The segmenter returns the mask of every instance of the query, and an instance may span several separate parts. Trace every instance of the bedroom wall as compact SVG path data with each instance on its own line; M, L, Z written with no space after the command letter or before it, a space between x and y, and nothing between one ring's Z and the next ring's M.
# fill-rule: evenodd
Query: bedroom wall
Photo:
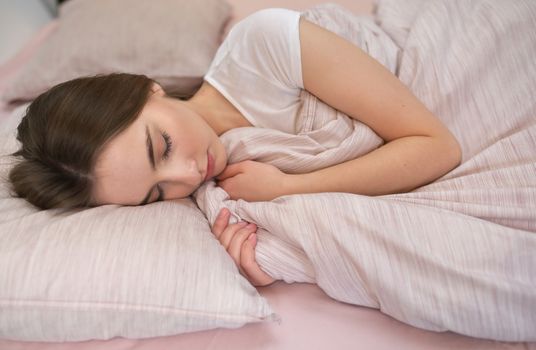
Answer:
M44 25L52 19L54 14L54 1L30 0L0 0L0 65L4 63L20 49L24 44L28 40Z

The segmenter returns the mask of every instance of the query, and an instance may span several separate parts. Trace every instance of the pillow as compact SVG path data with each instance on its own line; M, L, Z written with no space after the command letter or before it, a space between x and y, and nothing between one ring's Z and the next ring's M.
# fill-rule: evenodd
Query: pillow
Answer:
M209 66L220 43L224 26L231 14L231 6L224 0L200 0L196 1L164 0L147 1L139 0L71 0L60 7L58 28L40 48L29 63L11 83L2 97L4 101L30 100L49 88L61 82L81 76L120 71L139 74L145 74L161 83L169 94L187 94L194 91L202 82L202 78Z
M190 198L156 203L140 207L123 207L112 205L66 212L56 210L38 211L23 199L10 197L6 178L13 159L4 155L15 151L18 146L14 136L14 129L27 105L23 105L14 111L10 118L1 125L0 140L0 338L30 341L82 341L92 339L107 339L115 337L138 338L162 336L219 327L235 328L247 323L276 318L269 305L239 272L234 262L212 234L207 219Z

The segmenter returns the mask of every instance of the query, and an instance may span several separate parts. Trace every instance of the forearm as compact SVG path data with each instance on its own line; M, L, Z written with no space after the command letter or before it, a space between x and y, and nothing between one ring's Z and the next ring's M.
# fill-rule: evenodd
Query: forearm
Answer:
M456 141L446 141L426 136L411 136L394 140L363 156L346 162L306 174L290 174L285 187L286 194L329 192L345 192L372 196L396 193L407 192L431 182L440 177L458 165L461 158L460 150Z

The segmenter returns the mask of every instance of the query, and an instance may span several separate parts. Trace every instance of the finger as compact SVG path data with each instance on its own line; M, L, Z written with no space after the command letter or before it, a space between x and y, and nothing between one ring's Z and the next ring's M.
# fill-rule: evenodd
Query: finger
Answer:
M257 265L255 257L256 235L257 234L248 236L248 240L241 246L240 260L239 264L246 273L249 280L253 283L256 276L255 269L255 265Z
M236 233L232 238L229 244L227 251L234 261L236 265L240 267L241 258L240 257L242 246L247 239L253 234L254 234L257 228L254 224L250 224L236 232Z
M234 224L229 225L220 236L218 239L219 239L221 245L227 250L232 239L236 232L245 227L248 223L249 222L242 221L241 222Z
M228 225L228 223L230 216L230 211L226 208L222 208L218 214L218 215L215 220L214 224L212 228L212 233L217 237L215 238L219 238L225 229Z
M257 241L256 234L254 234L249 236L242 246L240 254L240 265L242 269L246 274L247 279L255 286L264 286L273 283L274 279L272 278L262 270L256 261L255 254L255 248Z
M241 163L239 162L240 163L235 163L227 165L223 172L219 174L216 178L218 180L223 180L229 177L232 177L236 175L242 171L241 167Z
M223 189L231 200L236 200L241 197L237 194L236 187L236 183L235 178L229 178L220 182L219 179L216 183L217 186Z

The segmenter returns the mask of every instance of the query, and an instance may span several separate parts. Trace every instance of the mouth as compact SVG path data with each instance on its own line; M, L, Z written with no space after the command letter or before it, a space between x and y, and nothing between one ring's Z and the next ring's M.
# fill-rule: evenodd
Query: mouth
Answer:
M214 169L214 159L211 154L207 151L207 167L205 177L203 181L205 182L206 181L212 176Z

